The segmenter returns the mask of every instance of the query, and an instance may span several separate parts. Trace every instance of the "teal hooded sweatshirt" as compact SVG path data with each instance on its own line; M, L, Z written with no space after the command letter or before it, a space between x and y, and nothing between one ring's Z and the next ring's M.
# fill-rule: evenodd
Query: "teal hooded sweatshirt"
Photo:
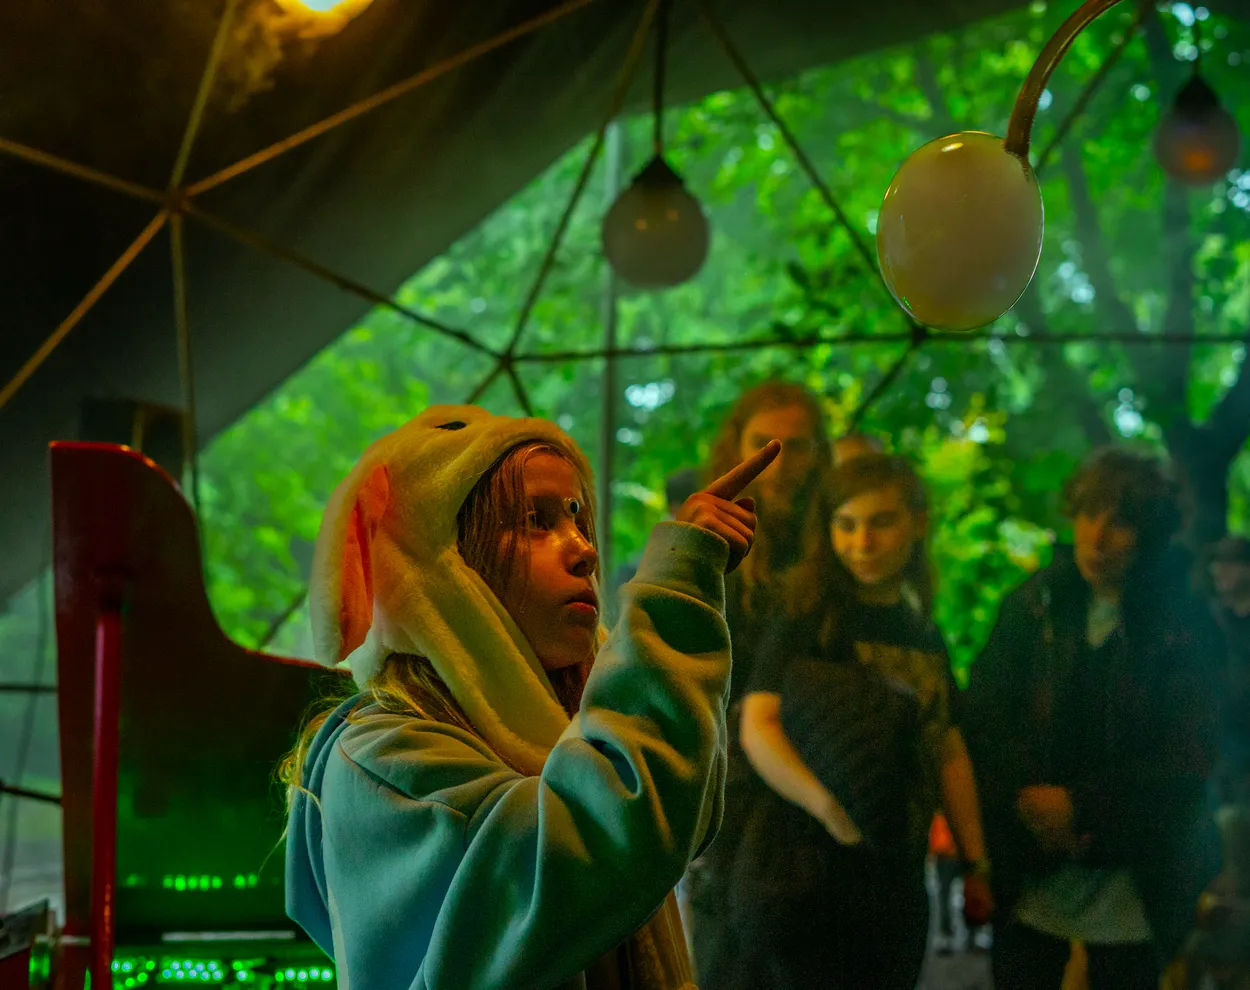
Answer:
M655 966L632 985L675 989L689 984L658 956L686 951L672 917L670 891L718 826L724 779L725 711L731 648L722 609L728 545L718 537L686 523L661 523L653 533L635 578L620 590L620 620L597 656L577 714L558 738L537 775L522 775L502 760L482 738L451 725L381 711L363 694L342 704L315 735L290 812L287 853L287 911L337 964L340 990L494 990L584 986L583 970L646 925Z

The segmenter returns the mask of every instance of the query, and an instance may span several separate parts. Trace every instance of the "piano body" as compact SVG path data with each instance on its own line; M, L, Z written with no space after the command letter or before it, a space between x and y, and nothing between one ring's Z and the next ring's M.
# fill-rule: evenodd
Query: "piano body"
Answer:
M65 889L65 928L53 936L49 983L61 990L81 990L89 972L92 990L192 983L244 987L334 985L333 964L284 916L284 793L274 774L310 707L351 692L347 675L312 664L246 650L226 637L212 615L204 589L194 514L169 476L143 455L117 445L67 442L51 445Z

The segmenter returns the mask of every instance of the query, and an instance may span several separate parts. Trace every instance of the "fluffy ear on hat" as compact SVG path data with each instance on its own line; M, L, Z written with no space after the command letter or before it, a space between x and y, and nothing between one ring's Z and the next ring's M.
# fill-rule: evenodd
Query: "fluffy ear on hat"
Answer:
M374 546L389 499L390 491L389 473L384 463L373 466L353 492L336 493L326 511L314 561L313 584L320 586L314 607L321 615L314 614L314 633L319 661L332 664L344 659L363 643L372 624L374 597Z

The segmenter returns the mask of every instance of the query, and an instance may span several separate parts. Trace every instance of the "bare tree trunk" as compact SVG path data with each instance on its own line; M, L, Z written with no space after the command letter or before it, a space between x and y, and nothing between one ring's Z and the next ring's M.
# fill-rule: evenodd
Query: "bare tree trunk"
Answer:
M1177 423L1164 433L1181 486L1187 541L1195 552L1199 553L1226 533L1229 502L1227 478L1231 460L1219 451L1207 429L1185 420Z

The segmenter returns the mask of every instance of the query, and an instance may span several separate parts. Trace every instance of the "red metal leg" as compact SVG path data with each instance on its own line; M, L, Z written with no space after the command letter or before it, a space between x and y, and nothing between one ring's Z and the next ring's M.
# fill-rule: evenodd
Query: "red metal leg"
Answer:
M55 990L83 990L86 982L86 975L90 967L90 941L84 938L84 945L61 945L52 960L52 976L51 987ZM105 989L111 988L111 982Z
M91 898L92 937L90 970L92 990L111 990L114 941L114 907L116 875L118 756L120 681L121 611L105 604L97 619L95 650L95 679L93 779L92 800L93 837Z
M0 986L8 990L26 990L30 985L29 980L31 951L27 949L0 960Z

